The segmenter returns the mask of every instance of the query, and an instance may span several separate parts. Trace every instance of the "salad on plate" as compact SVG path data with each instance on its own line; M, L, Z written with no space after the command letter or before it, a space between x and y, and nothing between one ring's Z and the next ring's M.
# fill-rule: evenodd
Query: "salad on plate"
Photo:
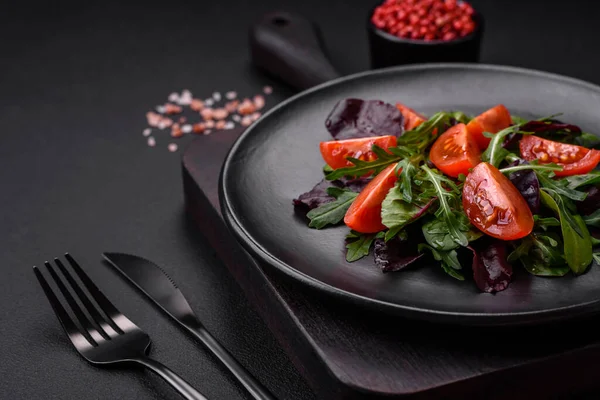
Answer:
M568 274L583 275L595 262L600 263L599 239L600 225L600 138L552 115L528 120L511 113L502 103L474 115L458 111L443 111L427 116L401 103L391 104L382 101L348 98L338 102L325 120L325 127L333 138L318 144L324 162L323 177L311 190L293 199L294 206L305 213L309 229L325 229L335 226L345 226L348 230L345 241L346 261L352 262L371 255L376 265L385 273L418 267L418 259L430 257L452 278L464 281L470 275L480 291L490 293L506 290L513 276L513 268L523 267L530 274L543 277L560 277Z

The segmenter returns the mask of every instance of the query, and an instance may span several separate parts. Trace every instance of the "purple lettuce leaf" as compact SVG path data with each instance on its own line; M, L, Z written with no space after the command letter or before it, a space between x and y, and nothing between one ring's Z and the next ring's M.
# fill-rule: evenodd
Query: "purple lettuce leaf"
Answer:
M400 237L395 237L386 243L384 239L379 238L375 239L374 246L374 259L375 263L384 273L398 271L404 269L422 257L424 253L419 253L417 243Z
M543 133L547 133L568 132L574 134L579 134L583 132L578 126L570 124L565 123L561 121L555 119L551 119L546 121L530 121L521 127L521 130L526 132Z
M403 125L404 119L403 115L394 105L378 100L366 100L350 98L339 101L334 107L325 122L325 126L334 139L338 140L386 135L401 136L404 131Z
M478 288L482 291L488 293L493 293L505 290L510 283L513 271L511 265L507 262L506 246L506 242L496 239L491 239L476 242L468 248L473 252L473 262L472 267L474 280Z
M536 173L532 170L520 170L509 174L508 177L513 184L520 192L528 204L530 209L533 214L538 214L540 210L540 192L539 194L540 186ZM527 164L529 162L522 160L517 160L508 165L509 167Z
M335 200L336 199L327 193L327 189L331 187L345 188L358 193L363 190L370 180L372 178L364 178L352 179L342 178L338 180L330 181L324 178L309 191L302 194L295 199L293 199L293 204L298 207L303 207L310 210Z
M588 193L586 197L583 201L577 201L576 206L579 213L583 215L587 215L591 214L596 211L599 207L600 203L600 188L597 186L590 186L583 190Z

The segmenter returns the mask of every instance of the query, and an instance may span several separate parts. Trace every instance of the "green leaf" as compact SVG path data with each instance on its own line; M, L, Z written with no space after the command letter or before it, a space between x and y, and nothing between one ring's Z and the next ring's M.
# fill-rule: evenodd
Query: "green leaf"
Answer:
M322 205L317 208L311 210L307 213L307 217L310 219L309 228L321 229L328 225L336 225L342 221L348 209L354 200L358 195L358 193L334 187L330 187L327 191L329 195L335 197L336 200Z
M373 145L372 150L377 156L377 159L370 161L365 161L351 157L345 158L354 165L337 169L325 175L327 180L336 180L347 176L350 177L357 177L369 174L377 174L390 165L401 160L404 157L393 154L387 152L377 145Z
M418 169L409 159L405 159L400 161L396 170L401 172L399 181L402 200L410 204L413 200L412 191L412 180Z
M533 233L523 239L521 243L508 257L509 262L520 260L527 271L533 275L542 276L565 276L570 270L563 256L563 244L558 235L542 233Z
M454 278L462 281L466 278L459 272L462 268L458 260L457 254L456 250L452 250L448 251L438 250L428 245L424 244L418 244L418 252L423 252L423 250L429 250L434 258L436 260L441 262L441 266L444 271L449 275Z
M334 171L329 165L325 164L322 169L323 172L326 177L329 173L330 173Z
M573 175L564 177L559 180L566 182L566 186L570 189L576 189L583 186L590 185L600 184L600 171L596 171L594 170L589 173L581 175Z
M427 120L412 130L404 132L397 140L398 146L404 146L412 149L417 153L421 153L427 149L438 137L432 134L436 129L438 133L444 132L454 119L460 122L468 123L470 119L463 113L459 112L446 112L442 111L433 115Z
M445 229L452 240L457 244L463 246L468 246L468 240L465 233L470 229L468 221L462 212L452 211L455 209L462 210L459 199L460 199L461 193L455 183L448 178L438 172L435 172L426 165L422 165L421 168L424 172L423 180L431 183L434 190L439 201L439 207L435 215L446 225ZM433 245L439 240L439 236L430 237L434 242L428 242ZM422 232L428 231L424 224ZM438 231L442 229L438 227L434 230Z
M511 167L506 167L499 170L503 173L506 174L522 170L529 170L548 171L552 172L553 171L560 171L563 169L561 166L554 164L534 165L536 164L524 164Z
M573 215L567 210L561 197L553 191L548 193L544 190L540 190L540 194L543 204L554 211L560 221L564 244L564 256L571 270L576 274L580 274L584 272L590 264L592 259L592 246L590 234L583 220L580 215Z
M597 227L600 227L600 209L597 209L595 212L589 215L583 217L583 221L584 221L586 225Z
M600 265L600 253L593 253L593 258L598 265Z
M427 243L436 250L447 251L458 248L460 246L451 235L447 223L443 220L434 218L429 220L422 225L422 232Z
M347 253L346 251L346 260L349 262L353 262L358 260L366 256L370 253L370 249L374 240L382 236L383 232L379 232L378 234L363 234L355 231L351 231L346 237L346 239L351 241L346 244Z
M592 236L591 239L592 245L593 247L598 246L600 246L600 239L598 239Z
M575 141L577 145L589 148L597 148L600 144L600 137L590 133L583 132L579 136L575 138Z
M555 227L560 226L560 222L557 218L553 217L541 217L538 215L534 215L534 220L535 226L542 229L546 231L551 227Z
M487 162L496 167L498 167L500 164L509 153L510 152L503 147L504 138L512 133L518 133L520 124L516 124L502 130L495 134L491 135L491 140L486 150L482 153L481 158L482 162Z
M587 194L586 192L582 192L568 187L568 181L563 179L558 179L556 180L549 177L546 172L537 171L536 174L540 183L543 188L551 189L552 190L560 195L576 201L582 201L586 198Z
M411 203L405 201L401 188L401 184L397 183L388 193L382 203L382 209L381 213L382 223L389 229L385 237L387 241L394 237L402 229L407 225L415 221L424 214L423 208L427 206L427 203L422 204L421 202L415 201Z

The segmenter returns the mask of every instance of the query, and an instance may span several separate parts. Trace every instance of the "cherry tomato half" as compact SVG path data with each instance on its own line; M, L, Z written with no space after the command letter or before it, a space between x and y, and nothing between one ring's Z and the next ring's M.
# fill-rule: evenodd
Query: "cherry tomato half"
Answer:
M402 114L404 118L404 123L403 125L405 130L411 130L415 128L428 119L425 116L406 106L400 103L396 103L396 107Z
M534 223L533 216L527 203L519 191L506 176L495 167L488 163L482 162L476 166L466 178L463 189L463 208L472 224L487 235L504 240L514 240L526 236L532 231Z
M500 104L486 111L472 119L468 124L467 128L477 143L480 149L482 150L486 149L489 144L491 139L483 135L484 132L496 133L512 125L512 119L508 110L504 105Z
M369 183L359 194L353 202L344 217L344 223L350 228L358 232L367 233L373 233L381 231L387 228L382 223L381 215L382 203L389 191L396 183L398 176L395 171L397 163L387 167L377 175Z
M451 127L436 140L431 148L429 157L432 163L441 171L445 174L452 177L457 177L461 173L467 175L470 169L477 165L480 161L480 157L481 153L476 143L470 134L465 124L460 123Z
M351 157L367 161L372 161L378 157L371 150L374 144L386 150L397 145L397 138L394 136L379 136L373 137L350 139L329 141L320 143L320 149L322 157L331 168L336 169L353 165L345 158Z
M554 163L563 167L563 171L555 171L555 176L564 176L582 174L588 173L596 167L600 161L600 151L579 146L557 142L530 135L525 135L521 140L519 145L522 158L529 161L537 159L541 164Z

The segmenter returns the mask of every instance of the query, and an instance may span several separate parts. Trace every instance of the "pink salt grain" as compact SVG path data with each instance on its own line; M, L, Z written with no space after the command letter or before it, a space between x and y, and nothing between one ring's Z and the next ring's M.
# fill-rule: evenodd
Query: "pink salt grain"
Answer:
M179 124L175 123L171 128L171 137L176 138L183 136L183 132L179 125Z
M190 104L190 108L194 111L201 111L204 107L204 103L202 100L198 99L193 99Z
M266 94L271 94L273 90L272 87L268 86L266 86L263 88L263 92Z
M213 117L213 109L209 108L205 108L201 110L200 114L204 120L211 120Z
M147 143L149 147L154 147L156 144L156 142L154 138L153 137L149 137L147 140Z
M226 122L227 121L221 120L220 120L215 124L215 128L221 130L225 128Z
M261 109L265 106L265 100L264 96L260 95L256 95L253 99L253 102L256 110L260 110Z
M234 91L230 91L226 93L225 97L230 100L232 100L236 98L237 97L237 93Z
M178 114L182 112L182 107L179 106L174 104L168 103L166 103L164 107L164 113L169 114L167 115Z
M155 127L159 124L162 118L162 116L161 115L154 112L147 112L146 115L148 125Z
M168 146L168 150L171 152L176 152L178 148L177 144L173 143L170 143Z
M227 102L224 107L227 112L231 113L237 110L238 104L239 106L239 101L237 100L232 100L234 101Z
M241 120L240 124L243 126L249 126L253 122L251 117L249 116L244 116Z
M205 127L211 129L209 128L214 128L215 124L216 123L212 120L207 120L205 123Z
M144 132L142 132L144 137L146 137L150 136L151 132L151 129L149 128L147 128L142 131Z
M243 115L247 115L252 113L255 111L255 107L253 102L248 99L244 99L240 105L238 107L238 113Z
M222 120L226 118L229 114L227 110L223 108L218 108L213 110L212 115L213 118L218 120Z
M193 125L193 132L196 133L201 133L205 131L205 124L203 123L197 123Z

